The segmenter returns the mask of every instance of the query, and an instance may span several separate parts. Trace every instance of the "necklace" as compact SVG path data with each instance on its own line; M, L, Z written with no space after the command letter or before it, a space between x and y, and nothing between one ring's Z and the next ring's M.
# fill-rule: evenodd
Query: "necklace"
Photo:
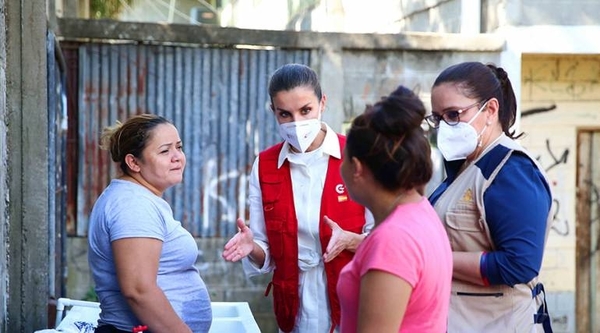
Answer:
M402 193L398 195L387 209L385 214L383 215L381 219L377 224L381 223L384 220L391 215L393 211L397 208L405 197L406 196L406 192L402 192Z

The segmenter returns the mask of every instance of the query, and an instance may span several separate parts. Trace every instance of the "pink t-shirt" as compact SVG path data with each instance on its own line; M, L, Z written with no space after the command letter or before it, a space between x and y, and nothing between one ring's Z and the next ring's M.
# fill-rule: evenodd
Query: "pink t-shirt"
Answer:
M410 284L413 288L399 332L413 332L442 333L446 331L452 274L452 254L447 235L441 221L428 201L424 198L420 202L401 205L385 220L372 231L358 248L352 261L343 268L338 281L337 290L341 306L341 333L355 332L357 328L360 286L361 278L370 270L378 270L388 272L401 278Z

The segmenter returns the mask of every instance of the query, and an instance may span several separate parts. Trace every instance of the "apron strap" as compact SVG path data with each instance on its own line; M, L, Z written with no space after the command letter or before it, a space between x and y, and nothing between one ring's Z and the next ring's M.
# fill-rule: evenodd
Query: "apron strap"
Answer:
M551 325L551 319L548 311L546 299L546 294L542 283L537 283L532 290L532 297L534 298L543 292L543 298L542 303L539 308L537 313L534 316L534 324L542 324L545 333L553 333Z

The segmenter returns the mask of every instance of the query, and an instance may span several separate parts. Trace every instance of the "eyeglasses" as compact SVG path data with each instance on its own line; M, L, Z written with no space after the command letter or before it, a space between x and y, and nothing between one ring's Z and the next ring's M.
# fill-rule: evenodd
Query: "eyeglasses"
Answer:
M436 129L439 127L441 119L449 125L453 126L457 125L460 121L460 114L480 104L483 104L488 101L482 101L480 102L475 102L475 103L457 110L449 110L442 113L441 115L437 113L433 113L425 117L425 118L430 126Z

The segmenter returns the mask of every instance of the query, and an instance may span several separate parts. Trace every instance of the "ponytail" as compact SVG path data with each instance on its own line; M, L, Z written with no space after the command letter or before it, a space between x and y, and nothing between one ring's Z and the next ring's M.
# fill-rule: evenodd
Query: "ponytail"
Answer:
M506 71L501 67L497 67L492 64L487 64L487 67L491 69L499 82L501 94L500 107L498 116L504 133L509 137L515 139L520 137L524 134L515 135L515 131L510 129L515 123L517 112L517 106L516 97L510 80Z

